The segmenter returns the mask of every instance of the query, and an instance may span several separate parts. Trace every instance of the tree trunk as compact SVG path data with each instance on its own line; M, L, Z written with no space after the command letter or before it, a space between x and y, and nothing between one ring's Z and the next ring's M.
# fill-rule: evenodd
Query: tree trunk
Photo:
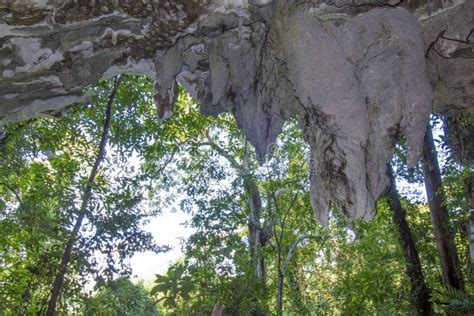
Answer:
M255 277L262 286L266 287L265 257L262 254L262 249L267 245L271 232L271 222L266 220L262 226L261 222L262 204L262 199L258 185L256 180L249 170L249 153L247 149L247 140L244 141L244 155L243 164L241 165L212 139L208 133L207 136L208 143L220 156L226 159L239 175L242 179L245 192L248 194L248 205L250 211L247 220L250 259L253 267L253 272ZM258 315L265 315L264 308L260 308L257 312Z
M300 284L299 284L296 276L295 275L296 273L291 270L287 270L286 272L288 277L287 280L292 292L293 292L291 296L292 300L293 300L292 305L296 307L296 310L299 315L306 315L310 314L309 310L306 306Z
M261 251L266 245L269 237L266 236L265 225L261 223L262 211L262 198L256 180L249 171L247 162L248 156L248 151L246 150L244 159L243 176L242 174L245 190L249 196L248 200L250 211L247 221L249 244L250 258L252 262L256 279L259 284L263 289L266 288L266 277L265 258ZM255 298L258 308L254 315L264 315L266 314L265 310L258 301L257 296Z
M468 252L467 259L467 263L468 279L472 279L473 275L474 261L474 174L471 174L469 178L466 181L467 197L470 205L469 218L467 225L467 229L469 244L467 252Z
M284 280L284 276L281 265L281 261L282 259L280 254L279 253L278 258L277 273L278 273L277 294L277 313L278 315L282 315L283 311L283 294Z
M262 248L266 245L262 244L266 239L264 235L265 233L261 223L261 218L262 204L261 195L257 184L252 175L245 170L244 179L243 178L245 190L249 196L248 200L250 211L247 224L249 232L248 234L250 255L253 263L255 276L264 284L266 283L265 262L261 252Z
M469 245L467 251L467 269L468 277L471 281L473 277L474 263L474 209L470 209L470 215L468 223L468 230L467 228L468 233Z
M225 306L220 304L221 303L219 303L214 306L213 311L211 316L222 316L225 309Z
M431 292L424 280L419 257L415 242L414 242L406 217L406 211L401 204L399 194L396 187L395 178L390 164L388 167L388 174L390 179L390 183L387 195L391 210L393 214L393 221L397 228L399 233L399 238L405 259L407 276L409 277L411 285L411 300L414 308L419 315L432 315L434 314L432 305L430 301L430 294Z
M52 316L56 314L56 307L63 283L64 279L70 259L73 247L79 235L79 232L83 222L92 193L92 187L102 161L105 155L105 149L109 133L112 117L112 104L121 82L121 76L115 81L113 90L109 98L106 110L106 115L102 134L99 145L99 151L87 182L82 199L81 206L75 224L66 244L61 261L60 267L58 273L55 278L46 314L48 316Z
M432 224L440 262L442 270L444 283L449 286L462 290L464 289L464 284L457 251L454 240L454 235L450 226L448 211L446 204L444 192L442 185L442 180L431 128L429 125L424 139L423 152L423 169L426 192L430 210Z

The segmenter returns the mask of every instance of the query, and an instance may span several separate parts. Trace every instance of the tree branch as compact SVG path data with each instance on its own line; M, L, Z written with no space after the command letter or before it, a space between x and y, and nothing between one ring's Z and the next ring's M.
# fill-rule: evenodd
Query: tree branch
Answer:
M300 243L307 239L326 239L329 237L325 234L319 235L306 235L304 234L299 236L295 242L291 245L286 257L283 268L283 272L284 270L285 272L289 265L289 263L294 253L294 252Z
M210 146L210 147L218 152L218 154L225 158L231 165L240 175L244 174L243 168L237 161L215 142L209 134L208 130L205 132L208 143L203 143L205 144Z
M2 185L8 189L10 191L11 191L19 203L21 208L24 209L24 204L18 193L17 193L15 189L8 184L4 182L0 182L0 185Z

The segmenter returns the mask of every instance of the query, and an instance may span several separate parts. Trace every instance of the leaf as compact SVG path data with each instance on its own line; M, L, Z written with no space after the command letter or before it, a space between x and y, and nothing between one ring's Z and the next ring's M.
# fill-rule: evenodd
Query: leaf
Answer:
M172 297L168 297L164 300L163 305L166 307L171 308L175 306L175 301Z
M187 301L190 299L190 296L188 292L182 292L181 295L182 298Z
M150 292L150 295L156 295L158 293L166 292L168 289L168 287L164 284L157 284L159 285L155 285Z

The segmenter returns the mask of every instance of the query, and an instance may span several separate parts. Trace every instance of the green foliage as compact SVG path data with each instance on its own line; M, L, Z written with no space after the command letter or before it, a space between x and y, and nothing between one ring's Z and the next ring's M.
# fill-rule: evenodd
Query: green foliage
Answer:
M261 315L278 313L276 305L279 280L283 282L283 313L289 315L405 315L411 313L409 284L398 236L388 204L383 200L378 203L377 214L372 222L347 222L335 208L331 213L329 227L320 227L315 221L309 199L308 150L296 120L288 122L273 148L273 155L261 163L257 162L254 151L229 114L206 118L199 113L199 106L181 88L174 115L164 122L157 121L152 100L152 82L145 77L125 77L116 99L107 155L93 188L93 196L81 235L74 250L59 309L63 313L82 312L88 315L156 315L157 311L142 286L133 284L126 278L116 278L131 272L126 260L137 251L163 251L142 228L142 224L165 208L177 208L192 216L188 224L195 232L183 244L184 256L163 275L157 275L151 293L166 315L210 315L216 304L225 305L225 315ZM96 156L105 107L112 85L112 81L105 81L92 88L95 96L92 104L71 109L62 120L44 118L7 126L0 141L0 304L6 314L40 314L43 310L66 241L76 217L87 176ZM406 147L402 141L397 148L394 164L400 184L417 187L416 194L406 195L402 202L419 252L424 276L430 288L441 288L441 274L431 227L429 211L419 188L423 180L419 167L406 169ZM460 233L466 222L469 206L466 196L465 183L473 171L457 165L446 150L440 148L446 200L455 231ZM432 292L440 311L472 313L472 296L449 289ZM261 205L258 216L261 231L258 252L253 258L251 232L255 193L259 195ZM84 285L91 277L97 281L98 292L91 297L83 291ZM456 241L464 256L466 248L466 234L458 233ZM265 275L257 278L256 263L264 261Z
M35 314L43 312L67 240L76 219L89 173L96 156L105 113L105 108L112 86L112 81L106 81L91 89L95 94L92 104L71 109L61 120L44 118L5 127L0 156L0 199L2 203L0 229L2 233L0 242L1 258L0 282L2 286L0 304L7 313ZM94 278L100 283L131 271L127 261L135 252L167 250L155 244L150 233L143 231L142 226L152 216L158 213L158 209L151 207L149 199L145 200L147 183L152 181L149 174L137 169L134 156L139 156L151 138L157 138L153 127L160 124L152 115L154 106L151 101L152 82L144 78L126 77L113 106L114 114L106 158L94 183L92 199L89 204L81 234L76 242L62 293L59 311L76 310L82 301L82 290L88 279Z
M197 231L186 242L184 259L176 273L176 266L171 267L166 276L157 276L154 292L171 314L197 314L210 313L217 302L226 306L225 313L231 315L256 313L259 308L269 311L275 311L275 295L277 287L278 249L281 249L280 264L285 260L290 248L301 235L315 236L328 235L330 238L309 238L300 244L290 259L288 268L285 272L285 291L284 310L289 313L299 314L356 313L377 313L388 310L398 313L409 312L407 282L403 275L404 263L399 249L397 236L391 223L390 213L386 207L378 215L375 223L348 224L335 213L329 230L318 227L311 210L308 194L308 166L306 160L307 150L296 122L287 124L275 147L274 154L261 166L257 163L249 146L226 114L217 118L202 118L205 123L182 139L181 146L175 155L177 172L173 182L183 198L179 204L182 210L193 215L190 224ZM244 186L250 182L255 181L263 199L262 220L274 223L269 245L263 249L262 255L265 259L267 268L267 284L255 282L247 237L247 220L250 210L248 205L249 193ZM190 281L195 285L189 292L180 290L179 283ZM179 106L176 113L179 117L184 106ZM198 109L192 105L189 114ZM374 287L384 290L374 293ZM200 117L196 114L192 114L193 120ZM248 173L241 173L244 165ZM211 147L209 141L215 141Z
M152 292L158 294L159 300L170 312L180 315L185 314L197 315L210 314L215 304L220 302L235 314L246 313L257 308L255 300L265 296L267 291L259 291L251 275L243 228L246 222L247 210L242 208L242 203L245 193L242 188L243 180L238 174L237 166L242 164L244 152L241 133L237 128L233 119L228 115L221 115L216 118L200 116L198 105L185 95L181 95L175 107L175 115L163 124L163 134L167 136L160 141L171 150L174 163L163 170L163 165L156 162L167 160L169 154L153 144L146 155L145 165L169 185L159 185L154 191L157 195L162 193L164 188L169 189L168 196L162 200L163 207L170 207L170 200L177 204L182 210L193 215L189 225L197 230L189 239L185 247L186 257L182 263L170 267L166 275L158 276ZM186 127L185 132L182 127L183 123ZM222 149L220 153L216 148Z
M84 315L97 316L103 315L112 316L156 316L161 315L142 284L134 284L127 278L120 278L108 282L102 285L95 294L85 299Z
M443 311L450 315L472 315L474 312L474 296L466 292L461 291L455 288L445 286L442 289L433 291L431 299L432 302L437 304L441 309Z
M152 289L150 294L153 295L159 292L163 294L163 297L159 299L164 301L163 303L164 307L169 308L174 308L179 306L178 304L179 300L186 301L190 299L190 292L193 290L194 286L189 276L183 275L185 271L185 266L177 264L168 269L167 275L157 275L156 278L155 283L157 283Z
M163 301L168 297L177 297L172 304L166 304L172 314L190 314L209 313L217 303L226 305L226 314L257 313L258 307L274 313L278 274L278 262L282 263L294 243L302 236L327 236L327 238L309 238L300 244L288 262L288 267L284 272L284 312L291 314L305 315L346 314L407 314L412 311L409 294L409 280L405 273L405 263L399 244L398 232L392 222L392 214L387 204L380 202L374 221L349 223L333 210L329 229L319 228L312 215L308 194L308 179L307 150L296 122L288 123L274 148L274 154L261 165L256 162L246 141L226 115L215 118L203 118L184 138L174 157L176 161L174 184L181 197L180 208L193 216L189 224L197 232L186 242L184 262L179 266L185 269L186 280L192 280L194 286L183 300L181 290L169 286L165 288L162 282L174 278L173 267L167 276L158 276L155 292ZM245 188L250 182L255 182L263 200L262 221L273 223L270 245L261 250L268 270L266 284L251 283L253 271L248 242L249 191ZM432 234L429 212L420 195L403 202L421 255L424 272L431 286L439 285L440 271ZM422 179L420 171L405 169L406 149L400 146L396 162L400 176L409 183L420 183ZM450 203L463 199L459 174L452 172L453 176L452 193ZM245 299L232 300L242 287L247 294ZM196 106L192 105L188 113L194 119L199 120ZM177 110L180 117L183 104ZM466 169L458 169L464 174ZM256 286L260 293L254 291Z

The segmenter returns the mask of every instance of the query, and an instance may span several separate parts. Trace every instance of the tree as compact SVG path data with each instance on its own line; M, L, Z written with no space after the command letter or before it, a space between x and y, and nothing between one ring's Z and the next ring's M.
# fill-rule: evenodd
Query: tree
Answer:
M215 304L220 303L225 305L226 310L263 314L265 308L262 298L265 294L265 267L263 254L255 249L265 242L260 221L262 202L259 189L251 168L256 162L248 157L252 154L243 147L242 136L229 116L222 116L218 118L205 118L199 114L197 104L183 93L176 105L176 116L170 119L189 127L180 137L170 139L178 149L173 156L177 167L174 184L183 197L180 205L181 209L194 215L191 225L198 230L187 242L186 255L191 259L176 269L171 266L166 276L158 276L155 292L162 293L163 304L167 307L183 313L185 307L187 312L200 313L211 313ZM193 293L185 293L173 287L167 290L164 284L180 284L176 280L176 271L186 272L194 283ZM149 158L153 161L160 160L165 151L156 152L151 148ZM249 245L241 238L244 222L248 229L247 238ZM187 297L183 301L173 298L183 296ZM235 266L226 262L231 257ZM239 276L231 277L234 269ZM170 124L168 128L173 129L178 125ZM212 158L217 158L222 163L217 163ZM200 286L206 291L199 291ZM170 171L162 173L168 175ZM221 183L220 187L214 183Z
M278 226L277 212L269 209L273 207L272 194L276 189L266 184L267 170L274 170L274 176L284 177L287 172L291 173L287 181L279 178L275 185L286 185L283 191L300 186L298 177L307 178L301 161L296 161L296 157L301 158L305 155L300 151L303 140L296 124L291 125L285 135L296 142L285 147L291 149L291 153L279 152L280 159L274 152L272 165L259 168L253 151L228 115L216 118L205 118L199 115L197 106L192 100L180 97L175 107L177 122L188 127L182 138L176 139L179 149L173 156L178 169L174 183L185 198L180 204L181 208L194 216L191 224L197 231L190 239L186 248L186 258L183 267L196 284L201 284L206 289L203 294L197 286L190 295L193 299L186 299L190 306L188 310L204 312L204 301L209 314L217 303L224 304L227 311L245 311L257 314L263 313L268 309L265 297L267 292L268 283L274 280L267 280L267 263L273 268L273 251L268 250L274 235L272 231ZM283 226L284 234L288 239L279 245L285 247L300 236L293 236L292 227ZM153 149L148 156L153 161L160 160L163 150L153 156ZM175 275L173 267L164 278L168 279ZM155 288L159 293L163 293L163 287L160 282ZM183 307L184 302L172 304L172 308ZM286 201L280 199L281 207L287 208ZM235 278L231 277L232 271L240 271ZM161 297L170 306L167 294ZM285 255L288 249L281 248L279 253ZM292 156L294 160L289 167L287 162ZM216 280L217 284L209 285L210 280ZM294 245L291 252L294 253L298 245ZM196 306L192 307L192 301L197 301ZM234 292L223 295L233 288ZM310 213L306 213L306 217L312 217ZM168 176L171 172L163 172ZM282 256L280 263L284 265ZM169 128L174 128L174 122Z
M297 125L287 125L274 150L274 155L261 166L247 153L251 152L229 117L205 118L199 116L197 105L189 99L179 98L169 127L185 126L186 130L176 138L179 148L173 155L178 171L168 164L162 174L165 178L172 177L171 171L175 171L175 179L168 181L182 191L172 195L183 199L179 206L193 215L190 223L197 231L185 244L185 257L157 279L154 293L170 312L196 314L211 313L218 306L224 306L224 313L256 313L255 299L272 313L277 313L278 309L297 314L342 313L412 312L409 279L402 271L405 264L399 244L399 233L392 221L392 213L386 205L381 207L374 223L346 223L334 209L328 230L318 227L311 213L307 186L308 172L302 135ZM271 295L262 295L263 288L255 277L255 266L252 259L251 242L245 240L249 233L248 216L251 212L251 190L247 190L244 180L252 181L260 197L260 227L270 227L269 239L260 250L265 263L266 287ZM151 161L159 161L166 151L152 152L148 156ZM430 219L424 211L423 229L417 230L417 237L426 235L426 221ZM418 209L413 207L416 220L419 221ZM422 250L431 256L434 249ZM246 173L242 172L242 166L247 166ZM161 169L162 165L158 164L154 167Z
M70 260L73 247L78 237L82 224L87 212L90 212L89 205L91 198L95 179L99 171L100 166L104 158L112 117L112 106L116 95L121 83L121 78L116 78L113 89L109 97L106 110L103 129L100 140L98 153L90 173L83 193L82 194L81 206L77 213L77 218L73 228L70 234L63 253L59 270L54 281L50 297L46 314L49 316L55 315L56 311L56 306L67 269Z
M149 316L158 316L160 314L154 303L151 299L143 284L134 284L127 278L120 278L107 282L98 288L98 292L85 299L84 315L126 315Z
M387 194L390 207L393 214L393 221L399 232L399 237L406 263L406 271L411 283L411 298L416 312L420 315L433 315L434 311L430 299L430 295L431 291L425 282L417 249L410 229L406 217L406 212L401 203L399 194L396 187L395 178L391 165L388 167L389 173L390 183Z
M92 188L90 212L86 212L76 246L72 248L70 262L56 311L67 313L82 311L88 296L81 290L87 279L94 277L99 287L129 272L125 259L135 252L148 249L159 250L139 225L162 207L176 207L193 215L189 223L196 231L183 245L185 256L157 278L152 292L165 312L177 314L316 314L396 314L413 312L413 293L418 294L418 307L425 312L430 312L426 291L429 285L436 300L435 312L441 312L440 304L448 304L446 310L454 310L461 299L465 311L471 295L441 291L440 272L430 226L429 209L425 202L398 194L392 180L391 209L387 203L379 203L373 223L344 218L349 214L342 203L330 203L326 227L318 226L311 211L310 179L314 179L314 167L335 167L346 162L323 143L327 135L318 135L315 131L300 129L301 117L286 124L280 136L271 148L272 156L262 157L248 143L230 115L206 117L199 114L200 106L179 85L174 115L162 123L154 117L152 82L146 78L125 76L116 96L114 118L111 122L106 156ZM0 203L2 210L0 249L4 252L5 271L0 271L2 302L8 311L19 310L23 313L44 313L50 285L58 274L60 260L77 219L82 200L81 192L87 187L90 170L97 158L97 148L103 129L99 123L103 120L113 81L106 81L91 89L96 92L95 104L69 110L63 120L37 119L27 124L7 126L2 137L2 168L0 172ZM457 228L466 221L465 194L461 182L470 172L448 161L444 169L446 205ZM308 164L308 157L315 154L305 145L303 136L322 142L323 154L334 157L332 165ZM416 171L407 181L423 179ZM25 297L31 306L20 306ZM406 170L397 169L399 180ZM458 237L456 247L465 242Z
M459 262L459 259L450 222L443 188L441 175L432 133L430 125L428 126L424 140L423 153L423 171L427 197L438 251L443 274L443 279L446 285L451 286L460 290L464 289L464 282Z
M7 138L2 153L1 182L7 185L0 188L2 203L2 225L4 236L1 243L2 251L11 254L2 258L6 268L0 275L0 282L10 285L2 297L8 310L30 313L44 313L51 286L61 273L61 257L68 253L64 251L71 238L71 232L79 216L83 193L91 184L88 180L90 170L97 156L97 147L102 131L96 123L104 120L108 100L114 84L110 80L92 88L96 95L94 104L73 109L62 120L50 119L38 119L19 129L14 124L6 129ZM156 245L150 233L144 231L141 225L158 212L151 199L146 199L146 187L151 181L148 174L140 170L131 161L134 155L140 155L141 150L154 135L159 121L149 114L154 111L149 94L152 85L145 78L125 77L115 99L117 112L111 124L110 135L103 166L92 185L92 193L80 232L75 237L74 244L71 248L68 269L57 308L58 312L71 312L81 305L84 284L92 279L99 283L130 272L127 260L137 251L163 251L168 248Z

